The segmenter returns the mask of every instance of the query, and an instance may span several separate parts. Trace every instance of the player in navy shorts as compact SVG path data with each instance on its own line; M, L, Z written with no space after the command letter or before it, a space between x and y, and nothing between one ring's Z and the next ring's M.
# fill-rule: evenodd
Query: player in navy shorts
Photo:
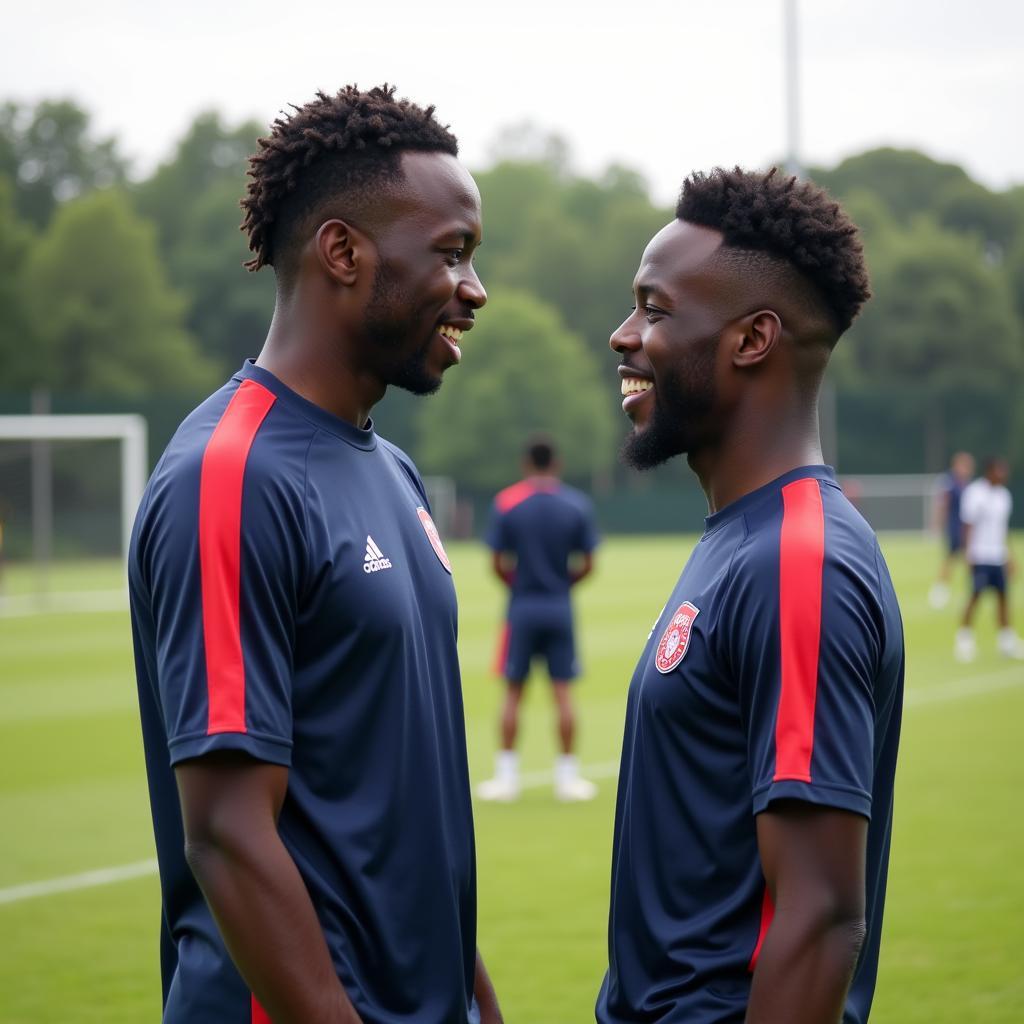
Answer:
M890 577L872 531L844 496L821 458L816 397L832 348L870 294L858 232L835 202L809 181L737 170L692 175L684 184L674 220L647 245L634 281L635 309L613 335L626 413L634 425L622 451L633 467L646 468L685 453L710 505L704 532L647 638L629 689L614 833L609 928L609 968L595 1007L599 1024L863 1023L868 1019L878 963L904 675L902 624Z
M255 268L273 266L277 283L277 309L262 351L183 422L153 472L135 524L130 561L131 608L144 744L163 899L161 957L165 1024L495 1024L501 1015L476 948L475 854L460 677L456 653L457 609L450 567L416 469L402 452L377 435L368 414L390 384L429 394L461 356L460 339L487 298L471 262L481 232L479 192L457 158L457 141L432 115L383 87L364 92L350 86L282 114L250 163L245 223Z
M961 501L963 493L973 477L976 462L972 455L966 452L957 452L952 457L949 470L940 478L935 497L934 514L934 530L943 537L945 549L938 576L929 591L929 604L938 610L948 604L950 595L949 580L954 561L964 553L964 526L961 516Z
M535 657L545 660L557 709L561 752L555 763L554 786L555 797L564 801L590 800L597 794L596 785L580 776L574 750L576 719L569 686L579 673L569 589L593 571L593 554L598 542L591 504L585 495L560 481L557 455L550 439L537 437L528 444L524 459L525 478L497 494L485 538L492 551L494 572L509 586L509 603L495 670L508 682L500 723L501 749L497 754L495 777L482 783L477 790L482 799L508 802L519 797L518 757L515 749L519 724L519 709L524 686Z

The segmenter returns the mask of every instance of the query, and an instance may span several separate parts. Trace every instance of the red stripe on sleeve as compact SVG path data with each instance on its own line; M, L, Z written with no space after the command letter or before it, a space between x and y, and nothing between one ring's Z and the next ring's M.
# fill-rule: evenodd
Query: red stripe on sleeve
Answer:
M797 780L810 782L821 626L822 573L824 554L824 517L819 483L815 478L804 478L782 487L783 515L780 543L780 589L779 593L781 686L776 726L776 767L774 780Z
M272 1024L271 1018L259 1003L254 995L251 998L251 1024Z
M766 885L763 898L759 932L756 944L748 965L748 973L754 971L766 936L774 916L774 905L768 888Z
M208 695L208 734L246 731L245 704L245 678L240 629L240 563L242 496L245 467L254 437L275 399L273 393L253 380L242 381L209 439L203 458L200 482L199 517L199 543L202 607Z

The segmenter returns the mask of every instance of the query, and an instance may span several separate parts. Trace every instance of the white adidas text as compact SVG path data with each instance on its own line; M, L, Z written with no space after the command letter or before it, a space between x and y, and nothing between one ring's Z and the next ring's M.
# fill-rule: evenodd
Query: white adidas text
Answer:
M363 571L368 574L392 568L392 562L386 557L385 557L370 535L367 535L366 542L366 553L364 557Z

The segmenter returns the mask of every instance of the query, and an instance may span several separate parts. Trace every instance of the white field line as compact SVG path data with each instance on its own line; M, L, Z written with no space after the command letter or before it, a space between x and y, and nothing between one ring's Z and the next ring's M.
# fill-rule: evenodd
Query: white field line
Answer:
M0 618L19 618L51 614L124 611L128 606L128 597L125 588L99 591L74 591L46 594L0 596Z
M18 902L28 899L100 886L151 875L157 873L157 860L151 859L121 866L104 868L73 875L63 876L46 880L24 884L0 890L0 905Z
M152 859L119 866L106 868L19 885L0 890L0 905L10 904L29 899L85 889L152 875L157 872L157 861ZM914 687L905 693L905 707L910 708L958 700L1014 688L1024 685L1024 666L1014 666L1009 668L929 688ZM619 761L610 761L581 766L581 773L588 778L612 778L618 774ZM553 783L552 771L537 771L521 774L520 788L537 788Z

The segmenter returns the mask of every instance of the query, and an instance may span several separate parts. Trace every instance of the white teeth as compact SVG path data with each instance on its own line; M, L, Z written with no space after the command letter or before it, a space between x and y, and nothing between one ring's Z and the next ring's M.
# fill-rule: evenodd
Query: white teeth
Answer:
M621 383L621 395L626 396L642 393L649 390L654 386L651 381L638 378L624 377Z
M457 345L461 340L463 332L462 330L451 325L446 324L439 327L439 332L444 336L449 338Z

